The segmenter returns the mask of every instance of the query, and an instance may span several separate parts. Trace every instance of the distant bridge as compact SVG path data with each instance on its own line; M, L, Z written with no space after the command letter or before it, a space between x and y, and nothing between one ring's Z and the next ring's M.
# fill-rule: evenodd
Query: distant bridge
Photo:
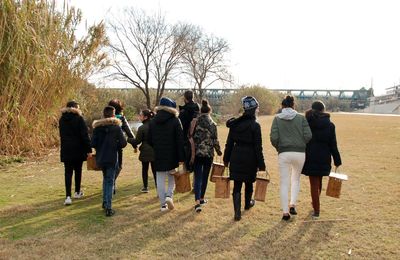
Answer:
M370 89L362 88L358 90L326 89L268 89L268 90L285 94L289 94L294 96L298 99L302 100L313 99L321 99L336 98L340 100L350 102L350 106L354 108L365 108L368 104L368 98L373 97L372 89ZM236 88L209 88L203 90L204 96L206 98L215 105L221 104L223 100L227 95L236 93L240 89ZM187 89L183 88L165 88L165 92L183 94ZM118 89L121 90L129 90L127 89ZM199 91L191 89L195 92Z
M301 100L314 99L321 99L336 98L340 100L350 102L351 107L356 108L363 108L367 106L369 97L373 96L372 91L362 88L357 90L328 89L268 89L268 90L282 93L292 95ZM226 95L235 93L240 89L234 88L223 88L219 89L204 89L204 96L208 99L215 104L216 103L220 103ZM167 92L170 92L183 94L187 89L177 88L169 88L164 90ZM196 92L198 90L193 90Z

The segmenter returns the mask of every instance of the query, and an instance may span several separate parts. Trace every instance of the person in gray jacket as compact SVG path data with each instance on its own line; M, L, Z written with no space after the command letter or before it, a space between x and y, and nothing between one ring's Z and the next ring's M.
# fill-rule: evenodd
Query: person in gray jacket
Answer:
M277 114L273 121L271 129L270 138L271 144L276 148L278 155L280 178L280 189L281 205L283 212L282 220L286 221L290 219L290 215L297 215L296 206L297 197L300 189L300 176L305 160L305 156L306 144L311 140L312 136L311 130L305 117L294 110L294 98L291 96L286 96L282 103L282 109L281 113ZM289 182L291 187L290 205L288 205Z

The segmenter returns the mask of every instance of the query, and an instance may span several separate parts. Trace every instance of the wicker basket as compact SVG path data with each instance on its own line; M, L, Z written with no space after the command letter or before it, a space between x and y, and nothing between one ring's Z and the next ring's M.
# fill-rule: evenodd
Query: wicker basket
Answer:
M328 187L327 185L326 195L331 197L338 198L339 198L341 193L342 183L343 181L348 180L347 175L334 173L331 173L329 176Z
M257 175L256 181L256 185L254 198L255 200L265 202L266 193L267 189L267 185L268 185L270 181L270 177L268 172L259 172Z
M183 193L190 192L192 188L191 189L190 178L190 174L186 172L187 173L180 173L178 172L174 174L175 184L175 191L178 193Z
M87 170L101 171L102 169L96 165L96 156L94 153L92 156L87 158Z
M215 176L215 198L229 198L230 196L230 181L229 176Z
M225 167L223 163L217 162L213 162L212 167L210 178L211 183L212 182L216 182L216 178L215 177L223 176L225 169Z

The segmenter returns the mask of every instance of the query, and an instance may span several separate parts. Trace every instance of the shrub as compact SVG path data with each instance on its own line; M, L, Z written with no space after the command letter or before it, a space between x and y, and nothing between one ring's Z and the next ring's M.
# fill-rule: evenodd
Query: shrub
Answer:
M259 85L255 85L253 86L243 86L235 93L229 96L224 100L223 105L220 109L222 114L227 115L235 115L242 112L241 99L245 96L254 96L258 100L259 104L259 115L270 115L275 113L280 107L281 95L277 93L271 91L266 88Z

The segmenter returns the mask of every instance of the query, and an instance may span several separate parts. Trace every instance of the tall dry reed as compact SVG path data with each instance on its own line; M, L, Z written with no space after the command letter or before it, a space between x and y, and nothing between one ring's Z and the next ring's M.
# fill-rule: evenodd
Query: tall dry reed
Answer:
M2 0L0 4L0 155L23 155L36 154L46 147L52 146L58 142L57 120L59 116L59 109L73 93L80 89L89 75L105 66L107 61L105 54L100 50L107 42L104 25L100 23L89 28L87 34L82 39L77 39L75 31L82 18L81 12L65 5L62 11L56 10L54 2L29 0L20 1L12 0Z

